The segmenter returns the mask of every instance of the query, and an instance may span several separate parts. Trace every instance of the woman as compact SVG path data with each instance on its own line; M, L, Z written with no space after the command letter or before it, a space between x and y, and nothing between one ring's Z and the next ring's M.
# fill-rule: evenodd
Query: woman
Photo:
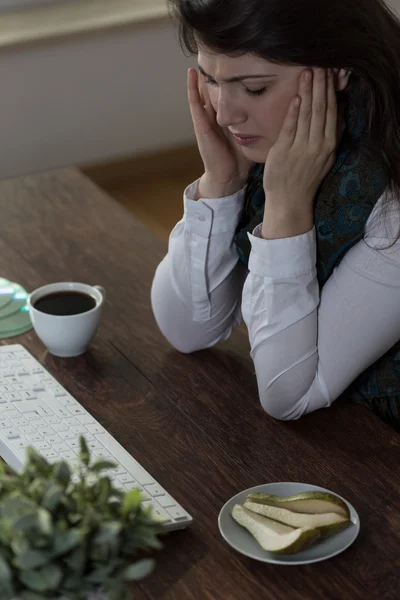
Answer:
M173 0L184 47L198 55L199 71L188 70L188 98L204 170L202 177L185 190L184 216L171 233L168 253L157 269L152 288L152 308L161 331L175 348L186 353L207 348L227 339L242 319L247 325L262 407L276 419L296 419L317 409L330 406L339 396L365 405L400 430L400 23L381 0L340 0L326 5L317 0Z

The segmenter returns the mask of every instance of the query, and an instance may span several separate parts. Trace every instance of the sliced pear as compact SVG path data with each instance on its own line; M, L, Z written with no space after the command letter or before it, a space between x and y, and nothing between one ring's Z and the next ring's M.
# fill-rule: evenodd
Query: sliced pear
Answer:
M326 492L304 492L288 497L282 497L268 494L258 493L249 494L246 500L272 506L284 508L299 513L313 514L336 513L350 520L350 512L347 506L341 499L334 495Z
M235 505L232 511L232 516L237 523L249 531L264 550L275 553L286 554L293 554L303 550L315 542L320 536L319 530L314 528L300 528L296 529L272 520L248 510L241 505Z
M329 513L311 514L299 513L279 507L262 504L250 501L246 501L244 507L253 512L287 525L297 528L318 528L321 533L321 537L327 537L335 534L344 529L349 525L350 521L343 516L336 513Z

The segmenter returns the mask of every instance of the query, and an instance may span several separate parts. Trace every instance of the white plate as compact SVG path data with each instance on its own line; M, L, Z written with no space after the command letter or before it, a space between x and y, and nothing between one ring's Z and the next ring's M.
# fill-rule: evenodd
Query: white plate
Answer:
M218 521L220 532L229 545L246 556L264 562L276 564L295 565L307 564L322 561L337 555L347 549L357 538L360 528L359 517L354 507L342 497L322 487L307 484L288 482L280 482L260 485L243 491L231 498L223 507L220 512ZM274 554L263 550L248 531L236 522L231 515L234 505L244 503L248 494L258 492L266 493L281 496L287 496L310 491L317 491L328 492L337 496L346 503L350 511L350 518L352 523L349 527L335 535L316 543L304 551L291 555Z

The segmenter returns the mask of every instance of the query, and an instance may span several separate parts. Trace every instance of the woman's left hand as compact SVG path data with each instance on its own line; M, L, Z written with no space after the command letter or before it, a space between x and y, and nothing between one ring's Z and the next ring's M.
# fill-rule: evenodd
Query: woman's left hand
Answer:
M292 236L307 232L313 227L313 208L315 195L322 181L334 165L337 145L337 104L333 70L309 69L301 73L299 80L299 94L291 102L277 141L271 148L266 161L264 173L265 209L262 236L267 239Z

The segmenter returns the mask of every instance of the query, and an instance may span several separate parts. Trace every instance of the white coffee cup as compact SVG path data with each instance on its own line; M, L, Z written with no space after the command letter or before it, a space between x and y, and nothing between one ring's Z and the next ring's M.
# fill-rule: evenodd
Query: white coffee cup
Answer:
M97 285L93 286L81 283L69 282L60 282L42 286L31 293L28 298L28 305L31 319L35 332L48 349L50 353L58 357L75 357L84 353L98 328L105 297L105 289ZM38 309L34 306L41 298L58 292L79 292L89 296L94 300L95 304L93 308L77 314L65 315L53 315Z

